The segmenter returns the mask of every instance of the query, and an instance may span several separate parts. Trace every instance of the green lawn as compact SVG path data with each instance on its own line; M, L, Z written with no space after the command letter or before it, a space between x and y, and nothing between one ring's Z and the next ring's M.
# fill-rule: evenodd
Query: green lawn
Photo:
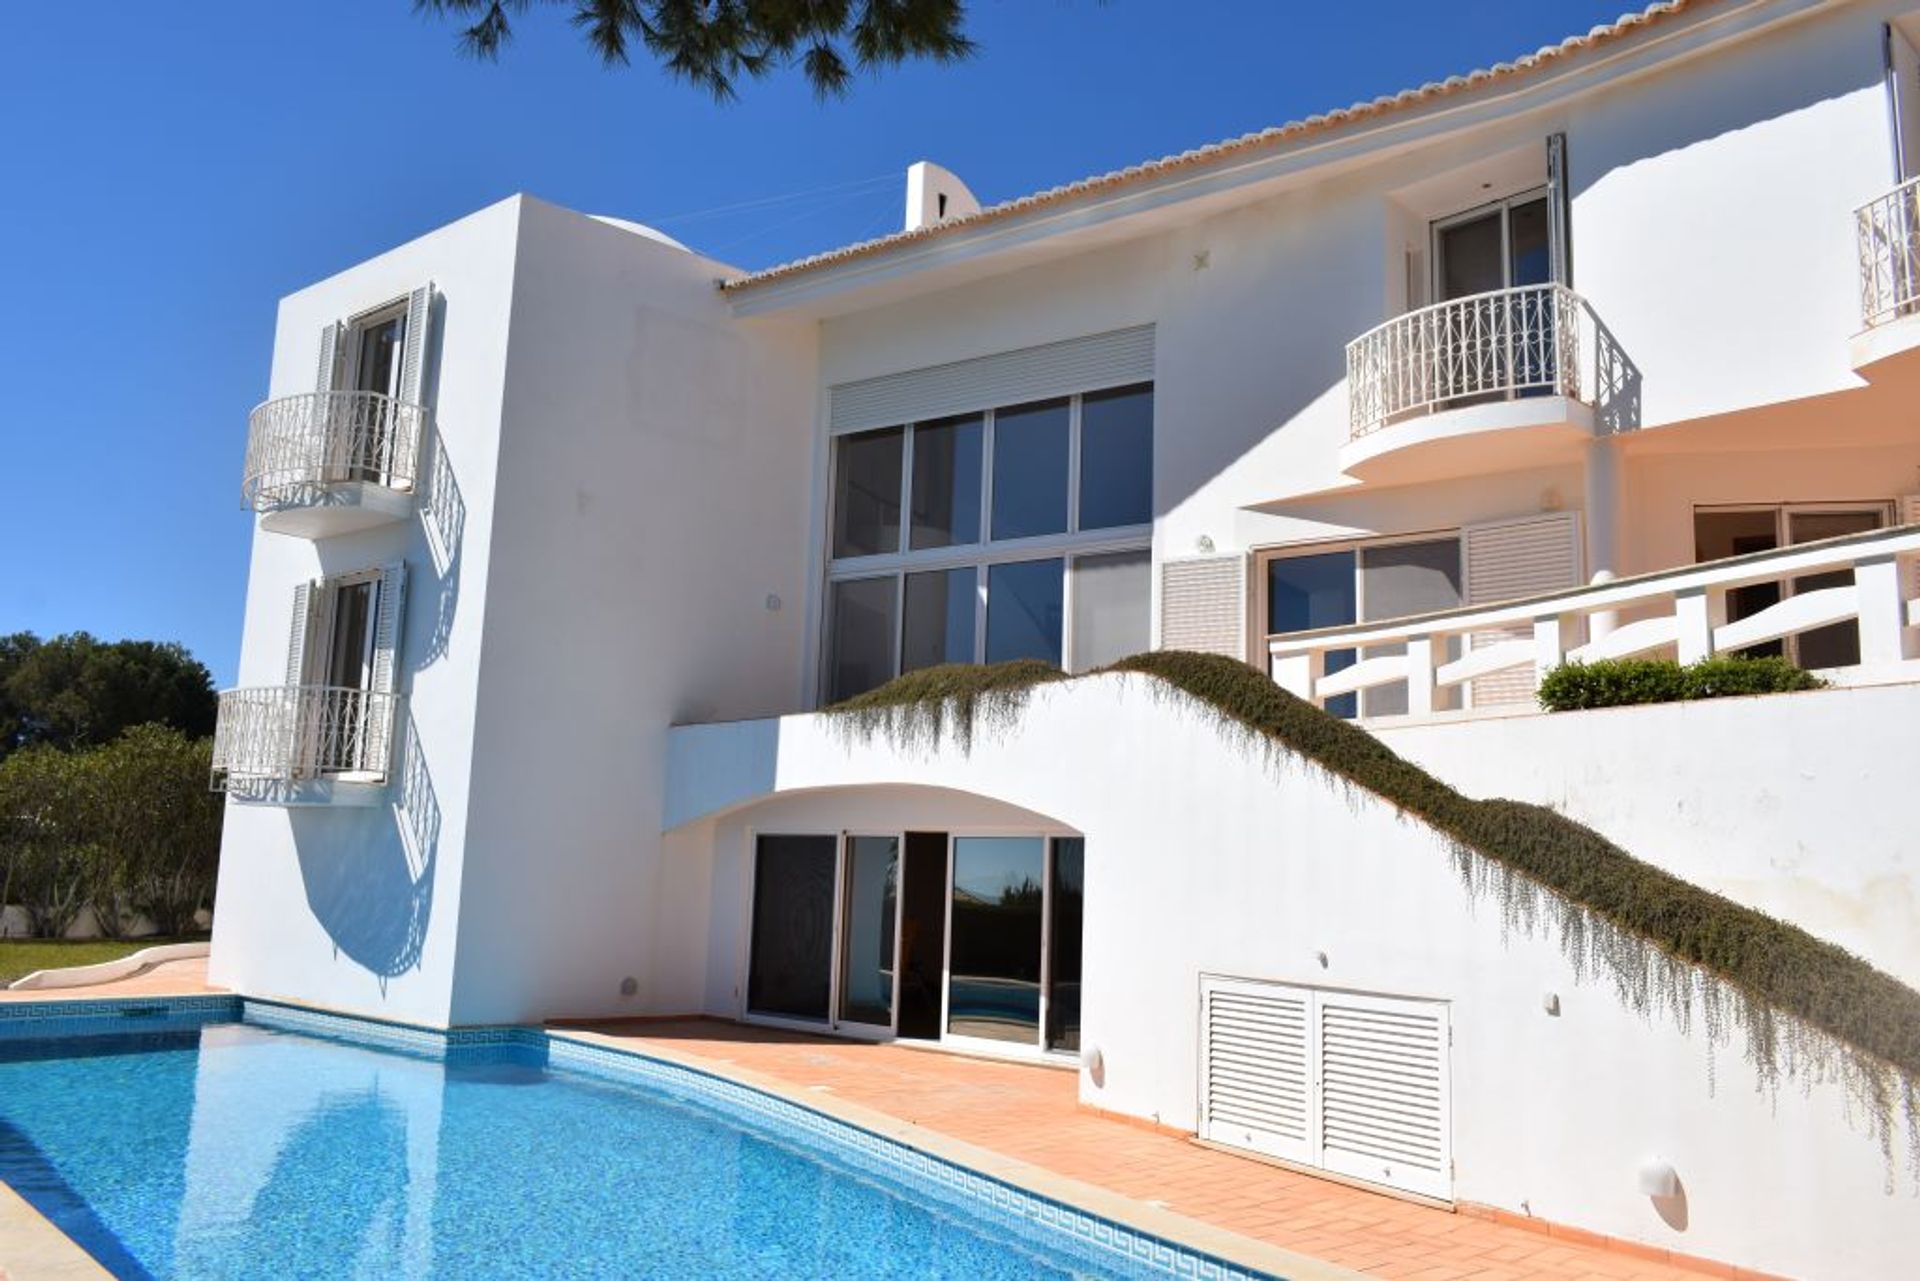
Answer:
M35 970L87 965L115 959L151 946L197 940L192 938L155 937L126 940L52 940L0 939L0 988Z

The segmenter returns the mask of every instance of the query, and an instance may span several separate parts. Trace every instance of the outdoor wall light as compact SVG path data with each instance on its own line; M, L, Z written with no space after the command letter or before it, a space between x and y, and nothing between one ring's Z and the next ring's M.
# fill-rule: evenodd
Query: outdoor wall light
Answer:
M777 594L769 593L765 598L765 608L771 612L777 612L781 610L783 606L782 598Z
M1197 551L1203 554L1211 554L1215 549L1215 542L1209 535L1203 534L1196 538L1195 545Z
M1096 1088L1102 1086L1104 1081L1104 1058L1102 1050L1096 1045L1086 1047L1081 1056L1082 1065Z
M1644 1162L1638 1171L1637 1180L1638 1189L1643 1195L1653 1198L1671 1198L1677 1195L1679 1186L1678 1175L1673 1166L1663 1159L1656 1157Z
M1543 1010L1548 1016L1559 1017L1561 1010L1560 999L1557 993L1548 992L1543 996Z
M1316 951L1315 958L1319 966L1323 969L1329 968L1329 955L1324 951Z

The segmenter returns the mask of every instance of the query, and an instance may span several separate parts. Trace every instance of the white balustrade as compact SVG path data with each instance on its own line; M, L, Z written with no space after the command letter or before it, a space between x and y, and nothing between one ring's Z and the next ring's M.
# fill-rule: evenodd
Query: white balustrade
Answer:
M1857 624L1861 667L1883 667L1917 657L1914 628L1920 627L1920 591L1916 591L1914 565L1920 558L1920 526L1903 526L1689 566L1520 600L1387 621L1290 634L1270 640L1270 674L1283 688L1320 705L1337 696L1405 683L1407 713L1420 716L1438 709L1451 691L1494 673L1528 669L1536 691L1541 676L1561 664L1669 652L1685 663L1845 623ZM1777 603L1730 622L1727 594L1736 588L1851 570L1853 583L1785 594ZM1329 673L1329 656L1353 653L1359 661ZM1633 619L1610 627L1591 624L1625 614ZM1404 653L1367 655L1383 647L1404 647Z
M243 505L256 511L321 502L330 486L361 481L399 491L413 490L427 409L373 392L341 391L295 395L266 401L251 411L243 481Z
M1855 213L1863 325L1870 328L1912 313L1920 299L1920 178L1913 179L1859 208Z
M1347 345L1347 374L1351 435L1355 439L1409 418L1484 401L1532 395L1558 395L1595 406L1601 431L1623 431L1637 424L1639 374L1585 300L1563 285L1548 283L1477 294L1414 310L1372 329Z
M231 689L220 693L213 751L213 771L217 787L226 779L292 780L327 775L385 776L389 760L397 701L394 694L344 687L322 686L281 686Z

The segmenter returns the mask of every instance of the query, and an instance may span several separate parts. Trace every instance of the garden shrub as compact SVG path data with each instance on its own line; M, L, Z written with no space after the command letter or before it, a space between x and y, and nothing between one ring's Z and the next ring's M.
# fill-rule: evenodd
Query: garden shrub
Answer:
M1673 660L1629 658L1565 663L1547 673L1540 683L1538 699L1542 709L1553 712L1824 688L1825 681L1779 657L1716 656L1683 667Z
M1474 890L1493 884L1509 917L1529 924L1544 915L1558 924L1561 941L1576 966L1601 966L1636 1009L1660 1002L1685 1021L1696 995L1688 966L1696 966L1732 987L1735 1008L1718 1010L1740 1022L1758 1067L1773 1072L1820 1060L1817 1048L1798 1043L1782 1051L1771 1011L1782 1011L1863 1056L1842 1065L1855 1092L1874 1098L1883 1143L1892 1102L1881 1069L1889 1066L1908 1077L1901 1090L1912 1108L1914 1076L1920 1075L1920 994L1833 944L1637 860L1596 832L1545 807L1504 800L1473 800L1400 757L1373 735L1298 698L1244 662L1212 655L1159 650L1127 658L1104 670L1148 676L1211 710L1228 730L1290 752L1426 821L1454 843L1462 876ZM1046 664L954 665L912 673L827 711L864 733L895 732L907 717L922 735L965 720L969 737L976 715L1015 715L1034 686L1068 678ZM1747 692L1759 685L1805 689L1806 674L1783 664L1716 658L1698 678L1719 693ZM1658 674L1634 678L1642 689L1676 678ZM1709 1025L1716 1016L1715 997L1707 995Z

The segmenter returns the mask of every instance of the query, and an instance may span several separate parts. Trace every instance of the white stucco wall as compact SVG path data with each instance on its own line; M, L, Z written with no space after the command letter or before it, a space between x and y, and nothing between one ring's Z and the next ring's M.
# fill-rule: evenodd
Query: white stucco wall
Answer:
M322 327L433 282L440 297L424 386L439 438L426 451L441 450L460 500L442 508L465 510L445 551L417 513L410 521L319 541L260 531L254 537L237 685L283 685L294 593L297 583L405 558L409 571L398 684L429 785L417 808L438 812L438 835L428 850L412 850L402 828L414 820L392 800L370 808L296 808L228 803L209 976L214 983L252 994L283 996L390 1017L444 1024L451 1006L483 615L491 556L497 450L520 201L503 201L288 297L281 303L267 398L313 391ZM236 490L245 424L233 424Z
M647 984L654 918L666 728L675 721L757 715L798 705L803 644L805 544L813 413L811 328L732 319L714 285L720 265L617 227L530 199L522 203L500 442L501 461L484 638L452 1022L487 1023L631 1011L644 999L622 983Z
M722 827L804 821L786 798L824 792L803 816L832 830L922 824L903 814L902 787L944 787L1038 814L1086 835L1083 1043L1104 1053L1105 1083L1080 1082L1084 1101L1185 1129L1196 1123L1198 977L1210 972L1448 1001L1451 1012L1456 1197L1779 1274L1899 1277L1920 1246L1908 1176L1890 1169L1831 1084L1765 1091L1737 1048L1711 1048L1697 1020L1690 1031L1624 1006L1608 979L1576 973L1556 941L1504 928L1498 903L1475 899L1464 887L1443 840L1367 795L1350 795L1300 764L1271 768L1185 704L1166 702L1144 678L1100 677L1038 691L1014 728L984 737L969 755L950 745L924 753L848 739L824 717L675 730L670 821L686 822L675 858L712 861L712 884L738 876ZM1684 1214L1661 1209L1636 1191L1636 1169L1656 1155L1676 1166L1684 1189ZM709 954L709 1010L728 1014L734 950L719 944ZM742 901L717 892L684 908L710 911L711 939L737 933ZM1548 993L1561 998L1558 1018L1542 1011Z
M1386 745L1470 795L1524 800L1549 806L1599 831L1638 858L1837 943L1912 986L1920 986L1920 857L1906 810L1911 781L1920 762L1920 686L1894 685L1378 729Z

